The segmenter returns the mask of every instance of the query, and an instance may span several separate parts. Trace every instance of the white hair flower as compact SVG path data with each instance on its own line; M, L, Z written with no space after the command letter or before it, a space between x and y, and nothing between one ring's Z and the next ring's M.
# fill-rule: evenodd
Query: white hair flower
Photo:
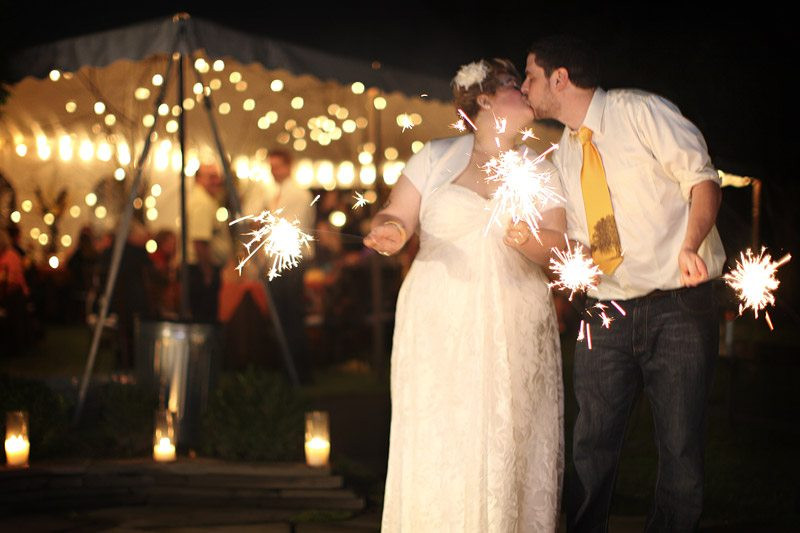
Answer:
M453 80L454 83L465 90L476 83L481 84L484 80L489 72L488 66L482 61L478 61L461 66Z

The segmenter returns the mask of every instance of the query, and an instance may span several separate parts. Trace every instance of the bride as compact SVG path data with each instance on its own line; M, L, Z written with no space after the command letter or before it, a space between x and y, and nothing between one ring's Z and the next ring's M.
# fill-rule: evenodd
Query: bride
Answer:
M468 116L473 134L431 141L409 160L385 207L374 218L364 244L387 256L400 250L414 230L420 232L420 249L398 295L391 367L392 416L389 458L383 511L382 532L481 532L556 531L563 464L563 403L559 339L554 309L542 269L551 248L564 240L565 212L562 204L552 203L539 207L543 215L540 245L520 223L507 229L489 221L496 182L487 182L482 166L505 150L513 150L516 134L533 120L533 112L519 89L520 77L509 60L483 60L462 67L454 80L454 104ZM495 119L506 119L505 132L497 133ZM557 175L549 183L560 193Z

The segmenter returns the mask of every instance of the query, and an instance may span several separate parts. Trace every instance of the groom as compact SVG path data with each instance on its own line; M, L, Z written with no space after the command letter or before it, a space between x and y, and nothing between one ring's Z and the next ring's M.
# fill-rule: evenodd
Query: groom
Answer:
M550 37L533 44L527 57L526 78L522 87L538 119L553 118L566 125L553 161L559 170L567 205L568 238L587 244L602 273L596 290L588 293L587 310L599 303L609 305L606 313L615 319L609 328L604 328L597 312L584 316L593 343L579 342L575 348L574 391L579 409L573 435L574 470L568 478L565 496L568 528L573 531L605 531L625 430L639 387L643 387L652 408L658 454L658 471L654 504L646 525L648 531L691 531L698 526L703 496L703 463L706 403L718 347L718 323L711 279L720 276L725 256L714 224L721 199L719 176L712 165L701 133L672 103L656 95L634 90L602 90L598 85L598 68L590 46L570 37ZM612 299L626 311L624 316L609 304Z

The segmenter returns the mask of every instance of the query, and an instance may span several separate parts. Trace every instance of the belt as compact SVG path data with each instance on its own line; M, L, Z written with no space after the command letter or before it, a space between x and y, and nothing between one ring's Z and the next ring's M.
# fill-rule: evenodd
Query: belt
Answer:
M710 280L696 286L690 287L682 287L666 290L656 289L644 295L626 300L614 300L618 303L629 302L640 300L646 300L676 295L687 291L703 289L703 288L712 286L713 280ZM599 302L602 303L607 303L612 300L602 300L587 296L586 299L586 307L590 307Z

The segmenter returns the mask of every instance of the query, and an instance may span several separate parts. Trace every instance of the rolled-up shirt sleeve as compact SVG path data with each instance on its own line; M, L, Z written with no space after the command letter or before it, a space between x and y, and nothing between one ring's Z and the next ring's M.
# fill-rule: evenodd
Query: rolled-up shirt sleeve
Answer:
M691 196L691 190L697 184L704 181L713 181L721 183L718 173L712 164L704 137L697 127L683 115L674 104L657 95L648 95L643 98L643 104L640 108L637 124L640 130L642 142L649 147L655 158L669 175L679 184L683 198L688 202Z

